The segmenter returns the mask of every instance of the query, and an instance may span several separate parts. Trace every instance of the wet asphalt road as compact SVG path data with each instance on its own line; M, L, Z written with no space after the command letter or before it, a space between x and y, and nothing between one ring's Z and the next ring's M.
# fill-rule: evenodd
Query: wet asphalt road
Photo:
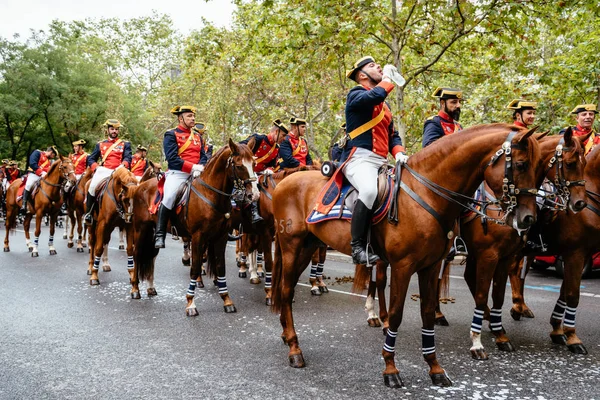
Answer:
M482 336L491 360L478 362L471 359L469 333L473 304L458 265L452 271L451 293L457 303L442 306L451 327L436 327L437 356L455 385L447 389L432 387L421 354L419 303L407 299L404 320L397 337L396 360L406 387L394 390L383 387L381 350L384 338L380 329L367 327L363 298L349 294L350 283L336 284L334 279L353 274L353 267L345 261L327 261L325 267L331 293L314 298L305 285L296 290L295 323L307 365L304 369L290 369L287 359L288 348L281 341L279 319L264 304L264 288L237 277L233 248L228 247L228 287L239 312L225 315L216 288L205 278L206 288L197 291L196 302L200 316L186 319L184 298L190 271L180 263L181 245L170 239L158 258L155 279L158 296L149 300L142 285L142 300L130 300L125 251L116 250L118 237L114 233L110 253L113 272L100 273L101 286L89 287L86 271L88 254L75 253L57 233L57 256L48 255L46 227L40 240L40 258L29 257L21 230L11 236L11 252L0 254L0 399L126 399L149 398L167 399L294 398L355 398L582 399L600 398L600 319L600 275L584 280L577 320L578 334L591 354L580 357L550 342L548 323L560 283L553 272L532 272L528 278L527 299L537 318L516 322L508 314L509 292L503 315L504 326L518 351L504 354L495 348L491 334L486 328ZM417 293L416 279L412 281L409 293Z

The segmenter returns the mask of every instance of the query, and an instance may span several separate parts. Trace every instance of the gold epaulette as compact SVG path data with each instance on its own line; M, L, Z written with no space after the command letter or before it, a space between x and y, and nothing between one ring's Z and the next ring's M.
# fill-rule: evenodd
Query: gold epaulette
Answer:
M438 115L433 115L435 116L428 117L427 120L433 120L433 118L434 118Z

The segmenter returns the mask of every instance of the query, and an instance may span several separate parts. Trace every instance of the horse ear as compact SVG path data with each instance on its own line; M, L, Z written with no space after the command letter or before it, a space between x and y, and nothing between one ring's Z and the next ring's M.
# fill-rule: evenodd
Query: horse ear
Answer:
M538 128L538 126L536 126L532 128L525 132L520 134L520 136L517 141L519 143L521 143L521 141L526 140L533 135Z
M247 145L250 149L253 153L254 152L254 148L256 144L256 142L254 136L248 141Z
M540 140L545 137L550 133L550 131L546 131L544 132L536 133L534 136L535 139L539 141Z
M592 136L593 132L594 131L591 131L585 135L581 136L573 136L571 137L575 138L580 141L581 145L584 146L584 143ZM570 132L572 136L572 128L570 127L568 127L564 134L565 136L565 144L567 143L567 139L566 138L567 132Z
M571 127L568 127L565 131L563 135L564 140L566 148L567 147L571 147L573 144L573 132Z
M229 139L229 143L228 143L232 153L232 155L236 156L239 155L239 151L236 143L230 138Z

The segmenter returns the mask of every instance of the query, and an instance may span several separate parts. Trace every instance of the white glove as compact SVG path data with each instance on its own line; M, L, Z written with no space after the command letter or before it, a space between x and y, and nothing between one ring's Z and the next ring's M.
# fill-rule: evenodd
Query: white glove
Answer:
M47 172L46 171L42 171L41 176L41 178L44 178L47 174Z
M264 175L272 175L274 173L273 170L269 169L265 169L263 172Z
M408 161L409 157L404 153L402 152L400 152L396 154L395 158L396 162L399 162L400 164L404 164Z
M119 164L119 166L114 170L117 170L125 166L123 164Z
M192 167L192 172L193 178L198 178L204 169L204 166L199 164L194 164Z
M402 75L400 74L395 66L390 64L388 64L384 66L383 71L383 76L389 78L393 81L395 85L399 86L403 86L406 82Z

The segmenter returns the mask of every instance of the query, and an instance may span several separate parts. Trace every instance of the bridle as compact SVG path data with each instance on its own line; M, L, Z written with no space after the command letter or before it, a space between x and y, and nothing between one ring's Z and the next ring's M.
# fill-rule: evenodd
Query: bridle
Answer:
M59 188L64 191L66 191L65 186L69 181L68 177L72 174L75 175L73 170L65 172L66 164L72 164L70 160L60 160L60 165L55 167L61 171L61 175L58 183L54 183L50 182L44 177L40 179L43 183L47 185L55 188ZM46 192L40 184L39 189L40 191L53 205L56 201L51 198Z
M116 210L120 217L127 223L131 223L133 214L133 202L131 201L126 212L123 207L124 193L124 188L138 185L137 181L135 182L130 182L126 183L121 180L120 179L121 189L117 195L116 192L116 179L113 177L114 171L111 175L109 183L112 181L111 190L107 190L107 194L115 204Z

